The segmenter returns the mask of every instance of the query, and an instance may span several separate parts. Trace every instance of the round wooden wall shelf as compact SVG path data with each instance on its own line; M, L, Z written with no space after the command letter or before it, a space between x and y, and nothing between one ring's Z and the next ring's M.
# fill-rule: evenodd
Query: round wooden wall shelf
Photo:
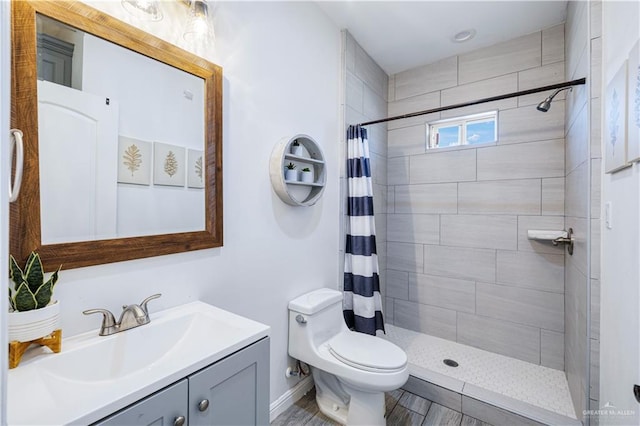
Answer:
M293 206L310 206L315 204L319 199L324 191L326 176L324 155L320 147L314 139L307 135L299 134L292 137L283 138L273 149L270 161L270 177L273 188L282 201ZM285 171L289 164L294 164L295 178L285 179ZM293 149L297 141L298 151L294 153Z

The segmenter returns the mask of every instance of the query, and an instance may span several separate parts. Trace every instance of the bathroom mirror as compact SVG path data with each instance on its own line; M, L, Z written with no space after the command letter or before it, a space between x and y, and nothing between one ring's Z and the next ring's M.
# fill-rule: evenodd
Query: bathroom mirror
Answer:
M24 132L25 153L22 191L17 201L11 205L11 227L10 252L23 262L32 250L40 252L46 271L62 264L64 269L222 246L222 72L220 67L79 2L20 1L12 4L12 126Z

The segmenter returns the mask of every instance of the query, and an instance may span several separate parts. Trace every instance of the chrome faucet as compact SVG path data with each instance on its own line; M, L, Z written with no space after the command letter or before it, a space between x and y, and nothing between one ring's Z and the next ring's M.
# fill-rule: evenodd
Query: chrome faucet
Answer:
M161 294L156 294L146 298L138 305L134 304L130 305L123 305L123 310L117 323L113 314L108 309L91 309L83 311L83 314L87 315L99 313L103 314L103 320L99 334L101 336L107 336L146 324L150 322L149 312L146 304L151 300L161 297Z

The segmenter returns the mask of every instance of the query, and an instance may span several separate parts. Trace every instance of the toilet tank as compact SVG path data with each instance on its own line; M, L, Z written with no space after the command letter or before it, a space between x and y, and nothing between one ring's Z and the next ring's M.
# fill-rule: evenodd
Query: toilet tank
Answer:
M304 360L303 353L312 350L325 341L342 331L347 329L344 319L342 307L343 294L335 289L322 288L303 295L289 302L289 354L295 358ZM302 323L296 320L299 314L302 318Z

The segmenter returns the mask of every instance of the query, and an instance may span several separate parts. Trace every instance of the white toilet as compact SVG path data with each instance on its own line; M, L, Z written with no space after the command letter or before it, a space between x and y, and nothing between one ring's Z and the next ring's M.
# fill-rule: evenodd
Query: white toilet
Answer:
M392 343L377 337L349 330L344 322L342 308L342 292L324 288L303 295L289 302L289 355L311 366L312 373L316 389L316 399L321 412L341 424L352 425L385 425L385 400L384 393L401 387L408 379L407 357L404 351Z

